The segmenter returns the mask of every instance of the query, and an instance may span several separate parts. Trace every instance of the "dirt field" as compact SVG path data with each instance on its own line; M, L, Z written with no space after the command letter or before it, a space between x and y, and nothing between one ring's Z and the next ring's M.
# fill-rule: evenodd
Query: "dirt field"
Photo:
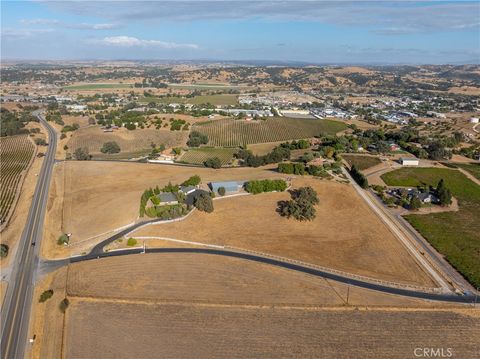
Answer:
M240 358L267 357L284 358L288 357L345 358L411 358L416 347L452 348L455 357L474 358L478 352L478 342L475 335L480 329L480 321L476 318L452 312L410 311L304 310L298 309L219 307L210 307L175 305L152 305L125 303L109 303L93 301L72 301L67 316L65 340L65 354L67 358L91 358L93 353L102 353L102 358L208 358L217 357Z
M294 187L309 185L315 188L321 201L317 208L317 218L311 222L299 222L281 217L276 213L277 201L290 198L288 193L273 193L232 198L214 202L215 210L213 214L196 212L184 221L146 227L133 233L133 237L156 236L229 246L273 254L376 278L422 285L432 285L431 280L416 263L399 242L361 199L350 185L304 178L293 180Z
M100 162L88 161L69 161L55 165L52 183L49 195L42 251L43 255L50 257L54 255L69 255L69 248L60 247L56 243L58 236L63 232L73 234L70 243L73 252L77 251L76 244L89 238L115 229L133 222L138 218L138 209L140 197L146 188L165 185L170 181L174 183L180 183L195 174L200 175L204 184L211 181L277 178L283 176L273 171L264 169L236 168L217 170L212 169L154 164Z
M65 297L65 293L67 266L42 279L35 287L30 325L29 338L36 336L35 344L27 347L26 358L60 358L62 351L64 320L64 314L60 309L60 303ZM50 289L54 291L53 296L44 303L39 303L38 299L43 291Z

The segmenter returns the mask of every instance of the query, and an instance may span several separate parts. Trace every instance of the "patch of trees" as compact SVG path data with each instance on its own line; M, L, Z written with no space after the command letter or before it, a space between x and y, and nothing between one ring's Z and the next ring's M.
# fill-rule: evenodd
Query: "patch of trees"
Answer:
M42 138L35 138L34 142L35 142L36 145L42 146L46 146L47 144L46 140Z
M105 142L100 150L102 153L107 154L112 154L119 153L121 150L120 146L114 141L107 141L109 142Z
M368 188L368 181L366 177L354 166L353 164L349 172L352 177L357 183L360 187L365 189Z
M78 123L75 123L71 125L65 125L62 129L62 134L66 132L71 132L76 131L80 127Z
M443 206L447 206L451 204L452 202L452 195L450 190L446 187L443 179L441 179L437 185L435 192L439 200L440 205Z
M86 160L90 160L92 156L89 153L88 148L84 147L81 147L74 150L73 157L77 160L82 161Z
M281 192L285 191L288 186L286 182L282 179L274 180L264 179L266 180L256 180L250 181L245 184L245 190L250 193L255 194L266 192L272 192L274 191Z
M67 245L69 242L69 237L65 234L63 234L58 238L57 243L59 245Z
M1 137L14 135L21 134L25 134L29 132L28 130L24 128L26 123L36 120L27 112L23 112L19 114L15 112L12 112L4 108L0 108L0 114L1 120L0 133Z
M209 140L207 135L201 133L197 131L193 131L189 134L189 138L186 144L190 147L198 147L203 144L207 144Z
M171 119L170 122L170 130L173 131L178 131L182 129L182 126L186 124L186 121L181 119Z
M207 193L206 192L202 192L201 194L196 197L194 201L194 205L198 210L210 213L214 210L212 197Z
M319 203L318 195L315 190L311 187L307 186L308 187L302 187L296 190L290 191L292 199L287 201L279 201L277 210L280 215L289 218L293 217L295 219L301 221L308 221L313 220L316 216L316 209L313 207Z
M208 168L219 169L220 169L222 165L221 161L218 157L214 157L209 159L208 158L205 162L204 160L204 166Z
M269 153L263 156L255 155L249 150L241 149L235 156L242 161L242 164L248 167L257 167L269 164L282 162L284 160L290 160L290 148L288 147L277 146Z
M182 183L181 186L196 186L200 184L201 183L201 179L200 176L196 175L195 175L193 176L192 176L187 180Z

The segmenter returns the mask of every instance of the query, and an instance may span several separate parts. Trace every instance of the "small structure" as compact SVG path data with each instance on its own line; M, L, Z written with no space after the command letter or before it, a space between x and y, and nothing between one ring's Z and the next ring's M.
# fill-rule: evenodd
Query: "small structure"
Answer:
M419 165L419 161L417 158L409 157L403 157L399 159L401 166L417 166Z
M173 205L178 204L178 200L174 193L168 192L163 192L159 194L158 193L157 197L160 201L160 205Z
M477 124L479 123L479 118L475 117L471 117L473 118L470 118L470 123Z
M240 190L243 186L245 182L243 181L226 181L222 182L212 182L208 185L213 192L218 193L218 189L222 187L225 188L225 192L228 193L235 193L240 191Z

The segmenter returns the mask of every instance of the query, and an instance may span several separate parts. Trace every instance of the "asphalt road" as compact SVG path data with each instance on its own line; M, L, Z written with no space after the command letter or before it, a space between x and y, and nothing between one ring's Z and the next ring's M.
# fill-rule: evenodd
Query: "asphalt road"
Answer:
M260 255L225 249L189 248L136 248L130 249L99 253L91 253L83 256L73 257L69 260L62 260L57 264L62 265L89 260L97 260L101 258L146 253L191 253L217 255L242 259L271 265L308 274L315 276L332 280L349 285L353 286L377 291L385 293L421 299L455 303L474 303L476 299L475 294L458 295L451 293L437 293L406 289L377 284L313 268L273 258L265 257ZM54 266L54 261L48 265Z
M38 257L47 200L52 171L55 160L57 137L54 130L41 116L39 111L33 112L47 129L48 133L49 143L42 167L38 175L36 187L24 230L21 236L15 258L12 263L12 270L1 313L1 359L16 359L24 357L27 340L34 284L34 275L39 261Z

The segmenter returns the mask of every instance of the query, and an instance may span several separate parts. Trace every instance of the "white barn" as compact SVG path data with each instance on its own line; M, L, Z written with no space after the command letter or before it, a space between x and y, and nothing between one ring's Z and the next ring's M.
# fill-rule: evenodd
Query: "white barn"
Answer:
M419 160L416 158L408 157L403 157L401 158L400 159L400 164L403 166L418 166L419 164Z

